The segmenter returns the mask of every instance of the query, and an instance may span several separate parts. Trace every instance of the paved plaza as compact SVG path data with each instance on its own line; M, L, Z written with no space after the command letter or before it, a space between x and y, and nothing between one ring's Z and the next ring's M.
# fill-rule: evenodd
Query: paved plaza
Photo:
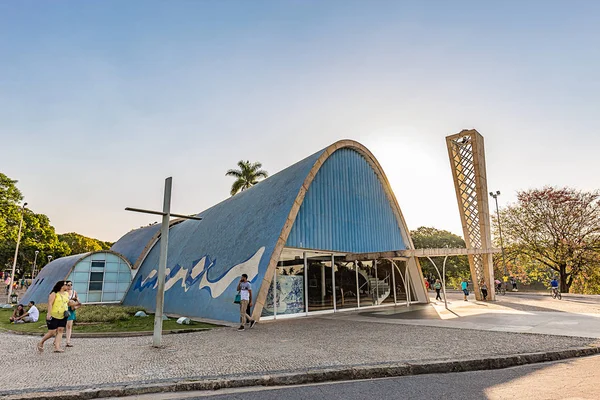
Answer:
M0 333L0 341L10 345L4 346L3 360L6 367L0 377L0 396L35 390L57 390L95 388L123 383L166 382L177 380L243 376L281 372L309 371L328 368L392 363L474 359L526 353L556 351L600 344L597 337L585 337L507 332L500 329L478 329L476 325L467 323L462 330L457 321L467 321L474 316L480 318L491 315L497 326L524 312L539 319L545 313L560 314L567 318L586 315L598 323L595 328L600 331L600 319L592 314L597 304L594 297L589 303L572 302L566 296L560 305L565 311L542 311L527 303L546 300L506 295L506 299L494 303L478 304L471 302L466 306L453 299L451 307L458 317L446 318L438 305L432 306L440 318L414 319L393 317L407 311L402 306L339 314L261 323L255 329L239 332L229 326L208 331L164 336L165 348L152 349L150 337L92 338L74 340L75 347L62 354L51 353L49 345L43 355L35 352L36 337ZM579 311L570 313L566 309L570 304ZM517 304L511 312L509 304ZM424 306L410 306L415 310Z
M596 338L600 339L600 296L564 295L563 300L556 300L547 295L527 293L510 293L505 296L499 296L496 302L486 302L474 301L473 295L469 301L463 301L462 293L450 292L448 296L448 310L445 309L443 301L436 301L433 297L431 305L414 305L409 308L401 307L349 314L338 314L330 316L329 318L368 322L376 320L381 323L412 325L491 331L497 331L521 333L532 333L553 335Z

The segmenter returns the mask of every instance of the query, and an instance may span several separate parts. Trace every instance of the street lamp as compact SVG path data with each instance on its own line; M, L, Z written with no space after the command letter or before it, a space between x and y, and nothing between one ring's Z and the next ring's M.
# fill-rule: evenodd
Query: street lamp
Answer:
M53 257L52 255L49 255L47 256L48 260L48 265L50 263Z
M505 254L503 244L501 225L499 213L498 202L497 198L501 193L500 191L496 191L496 193L492 192L489 193L490 196L494 198L496 206L497 218L499 231L501 250L502 254L502 258L504 269L504 276L508 276L507 273L507 269L505 259Z
M31 276L32 281L32 283L35 277L36 269L36 265L37 257L39 253L39 250L36 250L35 253L34 261L32 271L32 278Z
M10 300L12 293L13 284L14 284L16 264L17 262L18 252L21 236L23 220L25 209L27 203L24 203L22 207L21 213L21 217L19 226L18 235L13 263L12 270L10 285L7 299L7 303L10 304Z

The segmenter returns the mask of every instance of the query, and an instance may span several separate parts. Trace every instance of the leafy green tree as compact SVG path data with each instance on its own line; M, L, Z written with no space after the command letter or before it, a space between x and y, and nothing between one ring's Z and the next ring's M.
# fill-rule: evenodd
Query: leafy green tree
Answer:
M230 193L231 197L241 191L248 189L259 182L260 179L268 177L268 172L261 169L263 165L259 162L253 162L240 160L237 164L240 169L231 169L226 172L226 176L232 176L236 179L232 185Z
M68 245L70 249L72 254L78 254L83 253L110 249L112 244L108 242L104 242L99 240L87 237L74 232L70 232L72 233L60 234L58 235L58 239Z
M438 229L431 227L419 227L418 229L411 231L411 235L415 248L465 248L465 242L461 237L448 231ZM470 270L467 256L450 256L446 263L446 279L451 286L459 286L461 279L470 277ZM425 275L429 275L438 276L436 270L427 258L419 258L419 262ZM434 260L440 269L441 274L441 262L438 264L437 260Z
M39 251L37 258L37 265L38 269L48 263L47 255L51 255L55 259L72 254L73 250L69 244L73 244L74 250L80 251L83 247L76 247L81 244L74 239L72 235L81 236L84 244L94 243L90 246L97 250L109 248L111 243L98 241L75 234L66 234L66 240L60 240L47 215L34 213L30 208L25 208L23 215L23 223L21 240L17 257L16 278L31 273L35 256L35 251ZM21 203L23 199L23 195L17 187L17 181L11 179L4 174L0 172L0 269L8 269L12 268L21 214ZM86 246L82 252L89 251Z
M537 274L539 278L547 279L554 274L559 275L561 292L568 292L572 284L583 275L595 276L600 268L600 192L586 192L568 188L545 187L517 193L517 203L508 206L501 211L500 215L508 265L516 265L527 274Z

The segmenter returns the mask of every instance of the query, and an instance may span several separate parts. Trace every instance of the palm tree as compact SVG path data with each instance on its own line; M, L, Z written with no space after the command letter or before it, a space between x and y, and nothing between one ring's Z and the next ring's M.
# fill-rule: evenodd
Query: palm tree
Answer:
M232 196L257 184L259 179L268 177L268 172L261 169L262 165L260 162L250 163L250 161L246 161L240 160L237 164L240 169L231 169L227 171L226 176L232 176L236 178L235 182L233 183L230 194Z

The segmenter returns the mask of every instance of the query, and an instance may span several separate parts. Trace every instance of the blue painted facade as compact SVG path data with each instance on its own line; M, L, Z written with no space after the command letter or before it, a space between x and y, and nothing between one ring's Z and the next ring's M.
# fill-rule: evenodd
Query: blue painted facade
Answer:
M47 303L48 298L51 291L56 283L61 280L66 280L73 267L76 265L79 260L90 255L92 253L84 253L56 259L42 268L20 301L21 303L25 304L31 301L38 303Z
M245 272L249 275L255 297L264 278L268 264L289 213L304 181L322 150L257 184L253 187L226 200L199 214L201 221L187 220L170 228L167 264L169 271L166 283L165 300L165 312L175 314L231 321L239 321L239 307L233 303L240 274ZM153 247L142 264L124 301L124 305L139 305L150 311L154 311L156 295L154 274L158 267L160 240Z
M291 247L344 252L376 252L405 249L399 225L383 186L375 172L361 154L351 148L342 148L333 153L321 167L307 192L285 246Z

